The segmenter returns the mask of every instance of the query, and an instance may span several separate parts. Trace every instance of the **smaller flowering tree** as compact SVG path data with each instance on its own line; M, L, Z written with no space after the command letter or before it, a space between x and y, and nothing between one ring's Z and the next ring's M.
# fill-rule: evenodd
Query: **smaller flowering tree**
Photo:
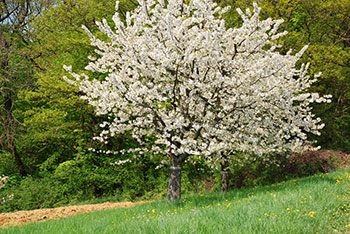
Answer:
M102 123L103 130L97 138L105 143L110 137L130 131L135 139L142 145L147 137L151 136L156 139L151 151L166 153L170 162L170 171L168 193L168 200L180 199L181 189L181 169L183 161L190 157L214 157L233 149L237 151L251 151L260 154L288 149L293 151L302 148L306 139L306 132L318 134L323 125L311 112L310 102L327 102L329 97L321 97L316 93L304 93L315 80L306 75L307 65L296 69L296 63L306 48L294 55L290 52L284 55L277 52L278 46L273 41L286 34L277 32L282 20L259 20L259 8L255 3L253 15L248 9L245 14L239 10L244 22L240 28L226 28L222 15L228 8L222 9L210 0L194 0L189 2L182 0L157 1L151 0L139 0L140 6L131 13L127 12L125 24L120 18L117 11L113 18L115 29L111 28L107 21L97 22L98 27L109 39L105 41L98 39L87 28L83 27L91 39L92 46L96 46L97 58L91 57L87 70L104 74L104 80L91 79L85 74L80 75L73 72L71 67L64 66L74 79L64 78L85 93L84 99L96 108L96 114L108 114L111 121ZM118 11L118 1L115 8Z
M0 176L0 189L1 189L7 184L9 177L7 176ZM12 194L9 195L8 194L6 198L4 197L0 198L0 203L2 203L6 201L6 199L10 200L12 200L14 195Z
M7 182L9 178L8 176L0 176L0 189L4 187Z

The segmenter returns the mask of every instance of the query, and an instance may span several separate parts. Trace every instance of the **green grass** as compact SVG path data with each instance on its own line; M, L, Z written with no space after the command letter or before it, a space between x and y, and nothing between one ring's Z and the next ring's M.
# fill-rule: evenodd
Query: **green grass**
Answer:
M350 171L340 171L329 174L322 174L263 187L237 190L226 193L211 193L185 197L177 204L169 204L165 201L161 201L134 207L102 211L78 215L61 219L31 224L19 227L13 227L1 230L0 233L60 233L183 233L294 233L345 233L350 232Z

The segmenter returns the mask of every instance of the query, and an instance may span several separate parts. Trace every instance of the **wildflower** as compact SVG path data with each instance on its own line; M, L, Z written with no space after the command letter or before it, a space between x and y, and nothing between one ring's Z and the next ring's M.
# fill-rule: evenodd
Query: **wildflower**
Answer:
M318 212L314 211L311 211L311 213L310 211L308 215L312 218L314 217L314 215Z
M291 209L289 208L287 208L287 212L290 213L291 211Z
M152 209L152 213L155 213L157 211L154 209Z

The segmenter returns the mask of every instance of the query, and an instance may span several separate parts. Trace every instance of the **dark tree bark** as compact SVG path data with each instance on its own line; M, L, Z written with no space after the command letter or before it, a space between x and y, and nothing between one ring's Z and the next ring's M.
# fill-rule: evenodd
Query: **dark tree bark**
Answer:
M228 159L226 155L224 155L222 156L221 167L222 172L221 185L221 191L225 192L228 191L229 185L230 176L229 175L229 164Z
M0 110L0 126L2 125L3 132L0 137L0 144L2 148L11 154L16 164L20 174L24 177L26 174L23 163L17 151L15 140L16 130L15 122L15 118L13 114L13 101L14 91L9 85L11 78L10 71L8 71L9 67L9 55L11 43L7 41L2 33L0 33L0 54L2 55L0 67L0 83L3 87L0 87L0 94L2 97L2 111Z
M182 164L187 155L183 154L178 156L174 155L170 155L170 171L168 189L168 202L175 201L177 201L181 199L181 174Z
M20 124L15 117L14 112L14 105L19 91L29 87L32 83L32 76L31 72L36 65L35 60L38 56L32 56L32 53L22 51L20 45L28 46L33 41L30 33L28 33L28 25L36 16L40 15L41 11L54 2L50 0L41 1L35 0L18 0L10 1L0 0L0 149L9 152L12 156L17 166L19 172L23 177L27 174L19 153L16 146L16 138ZM15 56L24 58L29 63L13 62Z
M13 109L13 104L11 94L9 90L8 93L5 93L4 98L5 120L3 124L4 125L3 127L6 133L7 147L5 147L5 151L6 149L12 156L16 164L18 169L21 176L26 176L26 171L25 171L23 163L19 154L18 154L15 142L16 129L15 124L15 118L12 111Z
M18 154L16 146L14 142L11 142L11 154L14 159L18 169L21 176L26 176L27 174L27 173L25 169L24 165L19 154Z

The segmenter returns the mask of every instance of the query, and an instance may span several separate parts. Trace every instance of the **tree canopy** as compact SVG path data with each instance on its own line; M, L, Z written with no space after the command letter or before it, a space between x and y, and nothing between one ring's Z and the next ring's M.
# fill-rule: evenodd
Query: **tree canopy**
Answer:
M115 32L108 24L107 19L97 23L101 32L110 38L106 42L97 38L85 27L93 45L97 47L97 57L89 56L91 63L85 68L89 71L105 74L105 80L91 80L86 74L80 75L72 72L72 67L65 67L75 79L72 83L85 93L83 98L96 108L96 113L100 115L108 114L113 120L104 122L101 126L105 128L97 139L106 142L109 137L131 131L134 138L142 145L145 137L152 136L156 138L152 150L166 153L169 157L171 169L181 170L182 162L190 155L210 155L231 150L250 151L257 154L287 151L302 151L305 147L307 131L319 135L324 125L311 112L310 103L330 101L329 96L321 97L316 93L304 93L317 80L306 75L308 66L302 65L299 70L296 65L306 47L294 56L290 51L284 56L275 50L280 46L272 41L286 34L278 32L278 27L284 20L259 20L260 8L254 4L254 12L237 10L244 21L241 27L227 29L222 16L229 8L220 9L212 1L194 1L189 4L179 1L160 2L146 1L139 1L140 6L131 14L126 13L126 25L121 21L118 11L113 17ZM169 184L168 200L178 199L179 195L177 190L179 186L171 173Z

